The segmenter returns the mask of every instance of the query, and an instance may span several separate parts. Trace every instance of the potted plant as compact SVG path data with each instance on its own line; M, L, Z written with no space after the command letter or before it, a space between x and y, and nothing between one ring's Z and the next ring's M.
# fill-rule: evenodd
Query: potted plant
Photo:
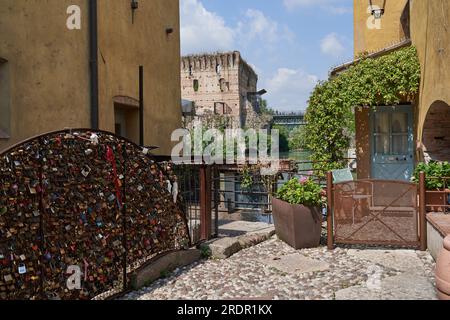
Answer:
M426 176L426 200L427 210L431 212L445 212L445 206L450 204L450 162L441 162L433 161L427 164L425 163L420 163L417 165L413 179L413 182L418 182L420 172L424 172Z
M310 248L319 246L322 227L322 213L321 209L324 202L324 192L322 188L310 178L303 177L301 178L294 178L289 181L279 189L273 201L273 215L276 232L279 238L287 243L296 249Z

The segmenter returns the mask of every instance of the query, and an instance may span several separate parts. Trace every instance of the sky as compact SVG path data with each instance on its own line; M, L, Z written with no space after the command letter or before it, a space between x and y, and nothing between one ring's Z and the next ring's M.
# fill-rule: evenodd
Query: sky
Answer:
M319 80L327 80L330 68L353 59L353 0L180 0L181 26L181 49L183 55L197 53L239 50L246 61L253 67L259 76L258 89L265 89L269 92L264 96L270 107L276 110L289 112L305 110L311 92Z

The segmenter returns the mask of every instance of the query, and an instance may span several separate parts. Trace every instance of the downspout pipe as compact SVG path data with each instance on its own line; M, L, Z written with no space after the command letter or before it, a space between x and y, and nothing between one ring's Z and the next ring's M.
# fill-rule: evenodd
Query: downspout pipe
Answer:
M90 101L91 123L91 129L99 129L99 95L98 91L99 86L98 75L98 15L97 11L98 5L97 0L88 0L89 4L89 52L90 58L89 62L90 66Z
M144 67L140 65L139 70L139 142L141 146L144 146Z

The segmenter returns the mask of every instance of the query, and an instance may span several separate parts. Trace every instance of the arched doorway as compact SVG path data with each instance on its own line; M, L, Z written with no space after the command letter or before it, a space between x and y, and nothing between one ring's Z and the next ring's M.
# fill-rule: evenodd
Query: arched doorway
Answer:
M425 120L423 131L423 144L425 148L426 158L438 161L450 161L450 106L446 103L442 101L436 101L431 106Z

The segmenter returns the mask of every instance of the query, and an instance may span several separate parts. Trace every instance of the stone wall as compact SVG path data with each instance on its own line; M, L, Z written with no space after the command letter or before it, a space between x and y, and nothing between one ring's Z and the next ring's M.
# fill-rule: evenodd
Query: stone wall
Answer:
M248 116L252 116L258 111L255 105L255 99L248 99L248 92L257 92L257 85L258 77L251 67L242 59L239 52L235 51L233 52L212 54L194 55L182 57L181 66L181 80L182 98L186 100L194 101L196 105L196 113L201 116L206 113L227 114L233 117L236 125L241 126L246 125Z

